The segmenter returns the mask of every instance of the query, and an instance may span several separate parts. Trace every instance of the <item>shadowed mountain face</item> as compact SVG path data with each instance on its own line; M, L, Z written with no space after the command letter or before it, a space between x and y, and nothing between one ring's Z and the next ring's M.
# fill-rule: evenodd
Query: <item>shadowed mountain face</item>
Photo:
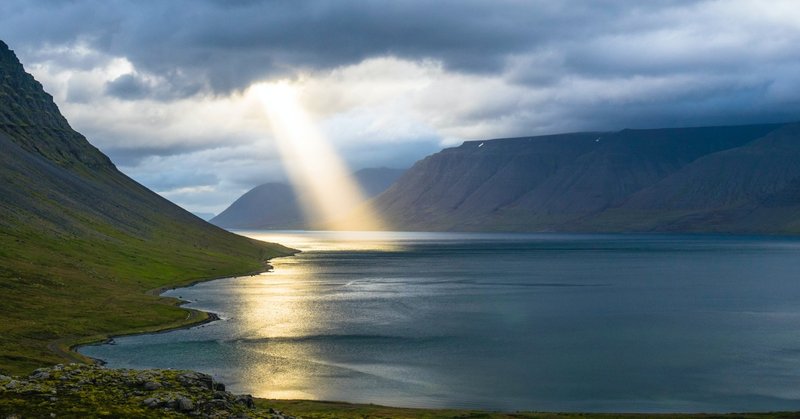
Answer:
M252 189L243 195L217 216L209 221L216 225L227 228L251 229L295 229L314 228L306 222L302 208L293 188L285 183L266 183ZM353 176L367 199L373 197L384 191L398 179L405 171L404 169L378 168L366 168L355 172Z
M93 234L108 236L118 233L131 235L141 239L151 238L155 235L166 236L169 231L180 231L181 242L188 238L194 239L196 246L213 237L255 249L260 246L248 239L234 235L206 223L137 183L118 171L109 159L69 126L50 96L23 68L5 44L0 43L0 159L0 204L4 211L0 224L8 228L21 227L34 228L54 237Z
M109 159L71 128L49 95L24 69L8 46L0 41L0 215L0 310L6 318L0 328L0 369L39 365L44 359L61 360L43 348L44 343L67 336L78 337L153 325L185 318L185 313L143 294L148 289L196 278L238 273L259 269L266 258L290 252L286 248L259 242L235 235L205 222L168 201L119 172ZM134 310L124 304L136 304Z
M584 133L468 142L425 158L410 169L395 185L372 201L374 207L394 228L407 230L554 231L650 231L797 232L800 215L798 208L800 177L800 124L770 124L766 125L618 131L605 133Z
M293 190L289 185L282 183L266 183L253 188L239 198L220 214L209 221L214 224L225 228L288 229L302 229L304 225L302 209Z

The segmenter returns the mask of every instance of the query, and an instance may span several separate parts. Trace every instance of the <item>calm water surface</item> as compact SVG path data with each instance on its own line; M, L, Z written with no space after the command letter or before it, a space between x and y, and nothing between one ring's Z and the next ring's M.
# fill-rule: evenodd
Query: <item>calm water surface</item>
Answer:
M274 260L274 271L256 276L218 280L166 293L192 302L191 307L218 313L223 320L195 328L160 334L116 338L115 344L83 347L81 353L106 360L111 367L195 369L213 374L232 390L261 397L340 400L404 406L455 407L513 410L597 411L707 411L800 410L800 240L791 238L622 235L524 235L425 233L242 232L250 236L299 248L303 254Z

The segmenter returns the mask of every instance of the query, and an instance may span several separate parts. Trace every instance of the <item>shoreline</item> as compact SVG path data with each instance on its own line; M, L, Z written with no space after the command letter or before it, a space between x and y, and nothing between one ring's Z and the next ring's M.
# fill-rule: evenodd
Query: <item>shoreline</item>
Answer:
M134 330L106 336L92 336L81 338L69 337L60 339L47 344L48 349L58 355L72 362L79 362L97 365L106 365L107 361L82 354L77 350L81 347L110 344L115 338L148 334L158 334L195 327L210 323L221 319L217 313L182 307L191 301L184 300L174 297L165 297L161 296L164 292L180 288L187 288L201 283L228 278L255 276L265 272L270 272L274 267L268 262L278 257L289 257L295 255L301 251L294 249L290 249L294 252L283 256L278 256L265 260L262 264L262 269L235 274L190 279L176 284L166 285L148 290L143 293L154 297L173 300L172 305L179 307L187 312L186 318L181 321L177 321L164 325Z

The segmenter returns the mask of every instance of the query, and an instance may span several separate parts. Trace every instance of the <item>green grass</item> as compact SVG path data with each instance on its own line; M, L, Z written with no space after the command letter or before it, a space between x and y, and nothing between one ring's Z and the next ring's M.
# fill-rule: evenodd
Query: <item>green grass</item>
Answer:
M398 408L367 404L356 404L337 402L298 400L262 400L256 400L256 406L263 408L273 408L289 414L309 419L377 419L382 418L405 419L418 418L427 419L462 418L511 419L509 418L549 419L599 418L603 419L622 418L639 419L648 418L671 419L685 418L756 419L798 418L797 413L791 412L714 414L683 414L679 413L667 414L581 413L548 413L526 412L495 412L471 410L445 409L424 409Z
M83 180L75 184L60 185L57 180L25 172L6 156L0 156L0 162L5 163L0 171L0 212L0 310L5 320L0 323L0 373L24 374L38 367L66 361L87 361L69 350L72 345L104 339L111 335L150 331L202 321L205 315L179 308L176 300L148 294L151 289L187 284L199 280L262 271L266 259L289 253L289 249L240 237L206 224L131 181L112 169L81 174ZM21 195L17 183L26 189Z
M149 331L203 321L205 313L191 313L177 306L177 300L148 295L147 291L155 288L185 284L198 280L264 270L264 260L286 253L284 248L248 241L211 236L199 247L181 245L173 239L144 240L119 233L111 233L105 238L56 237L28 228L17 228L14 232L0 230L0 311L4 314L0 327L0 372L22 374L44 365L81 359L65 351L74 344L104 339L110 335ZM219 252L224 247L228 253Z

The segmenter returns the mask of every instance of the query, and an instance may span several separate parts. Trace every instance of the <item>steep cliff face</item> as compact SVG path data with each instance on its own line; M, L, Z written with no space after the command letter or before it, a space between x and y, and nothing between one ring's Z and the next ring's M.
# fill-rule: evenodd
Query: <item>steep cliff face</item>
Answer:
M44 360L60 360L44 346L56 339L118 332L131 327L145 327L185 318L185 313L144 295L144 290L191 279L251 271L260 268L266 258L290 252L284 247L258 242L235 235L202 221L119 172L109 159L69 126L52 99L23 67L9 48L0 41L0 215L0 310L6 318L0 326L0 369L38 365Z
M95 167L112 166L111 161L88 142L83 136L71 129L67 121L61 114L52 97L43 90L42 85L26 72L16 57L6 44L0 41L0 129L8 135L9 139L27 151L39 154L54 163L66 166L72 165L78 162Z
M800 131L797 124L766 124L762 125L618 131L603 133L584 133L472 142L432 155L419 162L391 188L373 200L374 207L395 228L410 230L597 231L706 231L781 232L793 231L788 220L796 216L786 205L774 203L791 201L791 183L800 177ZM772 214L783 213L779 224L747 218L747 214L765 206L772 201Z

